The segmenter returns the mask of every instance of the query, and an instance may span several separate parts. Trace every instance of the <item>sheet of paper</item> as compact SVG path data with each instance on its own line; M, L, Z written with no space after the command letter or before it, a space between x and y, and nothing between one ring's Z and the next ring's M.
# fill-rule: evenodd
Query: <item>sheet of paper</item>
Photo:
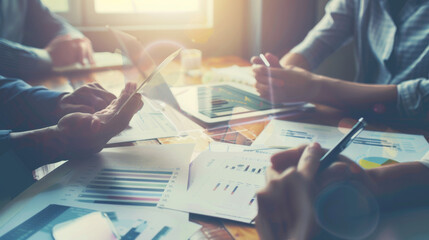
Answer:
M383 132L371 131L363 131L342 154L348 157L359 164L364 168L371 168L398 162L405 162L416 161L422 158L429 148L429 144L422 135L415 135ZM319 142L323 148L329 149L335 146L338 142L349 130L349 129L284 121L276 120L272 120L254 142L251 147L258 148L288 148L313 142Z
M162 111L155 107L151 101L146 98L144 99L145 104L141 110L131 119L129 128L126 129L116 136L111 139L108 143L111 144L115 143L136 141L140 140L144 140L177 136L180 134L176 127L173 123Z
M127 64L122 55L117 53L105 52L97 52L93 54L95 65L90 65L89 63L85 66L79 63L76 63L71 65L59 67L54 67L53 71L61 73L66 72L74 72L79 71L96 70L105 68L118 67L123 66Z
M193 161L191 169L192 173L192 179L188 191L184 193L169 194L168 198L163 203L163 207L200 214L228 219L243 222L250 223L257 213L256 192L265 185L265 174L266 168L270 165L269 158L271 155L251 152L215 152L207 151L200 154L198 158Z
M256 79L254 77L252 73L252 67L242 67L235 65L232 66L223 68L212 68L211 71L204 74L202 79L203 83L214 83L229 82L233 82L246 85L248 86L252 86L256 83Z
M182 183L174 177L178 175L188 176L190 158L194 148L194 144L182 144L178 145L159 145L111 148L107 148L97 155L88 159L69 161L73 170L64 180L32 199L20 213L0 229L0 235L11 229L51 204L55 204L83 208L87 208L99 211L125 211L142 216L149 216L153 219L157 218L175 225L188 222L188 214L186 213L156 208L157 203L165 190L172 192L179 191L186 191L187 179ZM173 231L173 236L183 236L195 232L195 224L189 227L179 228Z

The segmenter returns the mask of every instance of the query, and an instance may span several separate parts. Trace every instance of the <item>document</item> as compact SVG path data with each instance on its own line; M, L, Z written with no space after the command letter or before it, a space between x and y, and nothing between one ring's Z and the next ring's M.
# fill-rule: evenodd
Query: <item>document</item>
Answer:
M364 168L372 168L384 165L400 162L419 161L429 149L429 144L422 135L417 135L371 131L364 130L342 154L348 157ZM312 142L319 142L323 148L330 149L335 146L338 142L350 129L310 124L276 120L272 120L265 128L252 145L253 148L289 148L298 146L302 144L308 144Z
M90 216L98 211L93 210L52 204L36 214L4 235L0 237L0 240L17 239L15 240L26 239L35 239L54 240L53 235L59 234L58 228L78 219L84 219L81 217L91 217L87 220L92 220L84 226L76 226L80 231L81 237L86 239L90 236L111 235L113 231L117 232L122 238L131 240L138 239L155 239L155 236L162 237L169 237L169 231L172 230L172 226L165 225L163 221L160 221L159 216L155 219L149 219L147 215L138 217L133 214L130 215L125 212L104 212L113 226L114 231L108 226L104 226L105 222L96 215ZM75 231L75 240L79 237ZM63 236L71 240L71 236Z
M268 154L249 152L215 152L207 151L200 154L192 163L191 169L192 175L190 179L190 185L187 192L178 192L166 195L160 202L161 207L227 219L243 222L250 223L257 213L256 192L260 189L265 186L265 172L270 163Z
M80 63L77 63L66 66L58 67L54 67L53 71L59 73L84 71L97 70L124 66L128 64L127 61L121 54L108 52L97 52L93 54L93 55L95 63L94 65L90 65L88 61L85 66Z
M152 139L178 136L179 132L173 122L159 109L154 106L153 102L144 97L145 104L142 109L138 112L135 115L131 120L128 128L123 131L119 134L111 139L108 144L127 142L142 140L147 140Z
M71 172L59 183L54 185L31 200L20 213L0 229L0 236L15 227L51 204L90 209L105 212L123 212L150 219L158 219L166 225L176 226L170 231L173 237L167 239L177 239L177 236L182 236L178 239L186 239L196 230L194 225L180 225L188 222L188 213L160 209L156 207L164 191L173 193L186 191L187 182L176 178L180 175L187 176L189 171L189 163L194 146L193 144L158 145L112 148L108 148L91 158L78 160L70 160L65 164L70 164Z

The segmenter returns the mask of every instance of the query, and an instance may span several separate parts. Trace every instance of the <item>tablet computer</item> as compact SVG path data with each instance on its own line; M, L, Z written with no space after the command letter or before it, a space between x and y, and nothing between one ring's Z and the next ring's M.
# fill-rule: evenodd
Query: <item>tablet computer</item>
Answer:
M270 115L276 115L280 113L308 110L314 107L312 104L302 102L283 104L272 104L268 101L260 97L254 88L234 83L218 83L220 84L201 85L197 85L185 87L178 87L172 88L172 92L180 106L180 109L187 114L201 121L205 124L215 124L237 119L242 119Z

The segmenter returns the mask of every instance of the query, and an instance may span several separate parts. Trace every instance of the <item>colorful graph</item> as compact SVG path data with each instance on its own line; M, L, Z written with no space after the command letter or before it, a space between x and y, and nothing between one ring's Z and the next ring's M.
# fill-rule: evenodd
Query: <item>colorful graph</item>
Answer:
M391 159L380 157L365 157L367 158L360 159L358 162L358 163L362 168L366 169L370 169L378 167L387 165L399 163L396 161Z
M266 168L267 167L260 167L260 165L256 166L257 165L253 166L250 164L239 164L235 165L225 165L225 167L223 168L228 169L243 172L258 174L265 174Z
M163 171L151 169L143 170L117 169L102 169L89 183L83 191L78 196L76 200L80 202L91 203L125 205L141 206L156 207L173 174L173 171Z

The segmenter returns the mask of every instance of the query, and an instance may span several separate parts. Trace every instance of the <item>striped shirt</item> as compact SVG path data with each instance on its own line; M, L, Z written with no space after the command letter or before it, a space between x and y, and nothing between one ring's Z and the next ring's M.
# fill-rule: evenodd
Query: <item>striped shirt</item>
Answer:
M58 36L68 34L72 36L82 36L82 34L56 15L52 13L38 0L0 0L0 75L11 77L17 77L24 78L36 74L45 72L51 70L51 63L49 55L44 49L52 39Z
M395 9L393 15L390 9L390 2L386 0L331 0L326 7L326 14L322 19L309 33L302 43L290 51L298 53L306 58L313 69L319 65L326 57L351 40L355 41L355 52L358 72L355 81L363 83L384 84L392 84L397 85L398 94L397 107L400 114L404 117L427 117L429 112L429 0L408 0L399 10Z

